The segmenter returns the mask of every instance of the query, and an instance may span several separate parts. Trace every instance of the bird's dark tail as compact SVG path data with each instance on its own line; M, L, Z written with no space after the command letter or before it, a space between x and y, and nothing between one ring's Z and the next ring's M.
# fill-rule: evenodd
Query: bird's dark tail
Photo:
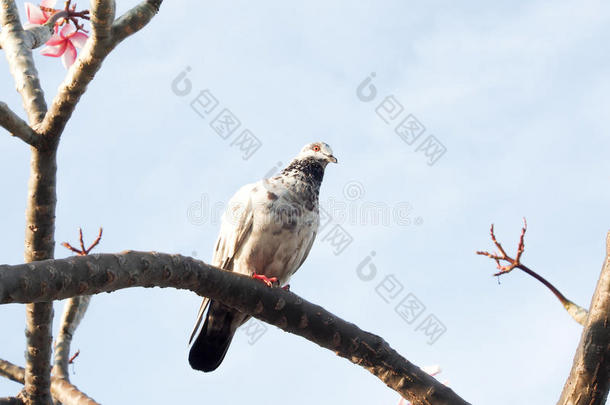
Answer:
M205 319L205 323L190 350L188 359L192 368L200 371L209 372L215 370L220 365L224 358L234 335L236 329L241 323L241 318L243 315L218 302L211 301L208 312Z

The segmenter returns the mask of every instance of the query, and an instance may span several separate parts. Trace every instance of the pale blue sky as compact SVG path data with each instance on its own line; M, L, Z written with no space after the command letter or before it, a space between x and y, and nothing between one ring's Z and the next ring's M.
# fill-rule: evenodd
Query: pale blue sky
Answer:
M524 215L529 223L523 262L543 274L577 304L588 306L602 263L610 197L608 147L610 5L601 1L419 2L373 1L246 2L167 2L147 29L124 42L105 62L66 128L59 151L57 226L57 258L69 255L58 242L73 241L80 225L90 241L101 225L105 232L98 253L135 249L187 254L209 261L219 225L202 216L186 215L203 197L212 205L225 203L241 185L260 179L280 161L285 164L307 143L321 139L331 145L340 164L328 167L321 193L322 203L343 202L359 212L365 204L397 209L409 203L411 224L342 223L354 241L339 255L319 236L308 259L291 282L293 291L367 330L383 336L395 349L420 366L438 364L444 369L440 377L472 404L555 403L568 375L581 330L550 293L532 279L518 272L496 282L493 263L473 251L492 248L487 229L495 221L499 239L513 252ZM101 403L118 403L311 404L397 404L399 396L366 371L305 340L272 327L252 346L246 333L238 333L221 368L208 375L191 370L186 360L188 339L201 298L185 291L132 289L93 297L90 310L74 338L73 349L81 349L71 381ZM21 263L29 151L22 141L0 134L1 201L0 263ZM417 143L407 146L374 111L383 98L392 95L404 106L403 116L413 114L427 129ZM10 305L1 307L2 357L23 365L24 306ZM60 61L35 54L48 102L66 73ZM225 141L208 125L221 108L229 108L243 125ZM427 307L412 325L403 321L393 307L410 292ZM20 101L3 57L0 63L0 98L22 114ZM262 147L247 161L232 142L245 127L261 140ZM188 104L205 88L220 102L210 117L200 118ZM446 147L446 153L431 167L417 145L432 134ZM432 346L417 325L431 313L448 329ZM385 303L375 288L389 274L404 287L392 303ZM370 104L357 99L356 88L373 71L378 95ZM192 92L183 98L172 93L171 82L188 66ZM373 250L377 276L369 282L360 279L355 269ZM17 393L19 385L0 379L0 396ZM356 200L345 194L346 186L357 187ZM118 3L120 13L136 3L132 1Z

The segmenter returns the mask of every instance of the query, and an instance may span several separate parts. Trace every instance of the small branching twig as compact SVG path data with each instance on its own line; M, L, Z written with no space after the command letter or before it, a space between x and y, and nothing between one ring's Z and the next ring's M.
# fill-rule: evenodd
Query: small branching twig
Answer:
M476 254L486 256L496 261L497 267L500 271L493 275L497 277L508 273L517 268L523 271L539 281L549 289L560 301L564 307L572 317L576 321L583 326L588 314L587 310L579 306L568 299L554 286L544 278L521 263L521 257L524 251L524 238L527 228L527 223L524 217L524 225L522 229L518 245L517 252L514 259L507 255L501 244L497 240L494 231L494 225L492 224L490 230L491 238L499 253L492 253L485 251L477 251ZM500 261L508 263L503 266Z
M520 259L524 251L524 236L527 229L527 223L524 217L524 225L521 233L516 255L514 259L507 255L501 244L496 239L494 231L494 226L492 223L490 230L491 239L500 253L492 253L485 251L477 251L477 255L483 255L492 258L497 264L497 268L501 271L494 274L495 277L507 273L520 266L521 266ZM501 265L499 261L505 261L509 263L508 265Z
M75 360L79 355L80 354L80 350L79 349L73 354L68 361L68 364L73 364Z
M89 14L89 10L76 11L76 4L71 5L71 0L66 0L65 5L63 10L59 10L52 8L50 8L40 5L40 9L46 12L53 13L59 13L63 12L62 15L63 20L59 24L60 26L68 23L72 22L75 27L77 31L88 32L84 29L84 25L78 23L78 19L90 20Z
M66 248L75 253L82 256L87 255L91 252L90 251L98 245L101 239L103 231L103 227L100 227L98 235L92 244L86 249L84 245L82 229L79 227L79 237L80 249L75 248L67 242L63 242L61 245Z

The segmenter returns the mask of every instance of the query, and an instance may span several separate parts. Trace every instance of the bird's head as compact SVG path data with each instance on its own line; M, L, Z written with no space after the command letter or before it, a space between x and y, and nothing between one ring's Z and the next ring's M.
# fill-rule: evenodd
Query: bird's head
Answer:
M320 163L324 167L330 162L337 163L337 159L334 157L333 152L329 145L323 142L315 142L310 144L305 145L297 157L298 160L307 159L313 159Z

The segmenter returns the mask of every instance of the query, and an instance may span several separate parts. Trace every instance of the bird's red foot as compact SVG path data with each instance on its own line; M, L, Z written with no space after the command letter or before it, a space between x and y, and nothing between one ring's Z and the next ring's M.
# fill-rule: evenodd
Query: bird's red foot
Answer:
M281 288L286 291L290 291L290 284L286 284L286 285Z
M277 283L278 281L279 280L275 277L273 277L269 278L264 275L255 273L252 276L252 278L260 280L265 283L268 287L272 287L273 283Z

